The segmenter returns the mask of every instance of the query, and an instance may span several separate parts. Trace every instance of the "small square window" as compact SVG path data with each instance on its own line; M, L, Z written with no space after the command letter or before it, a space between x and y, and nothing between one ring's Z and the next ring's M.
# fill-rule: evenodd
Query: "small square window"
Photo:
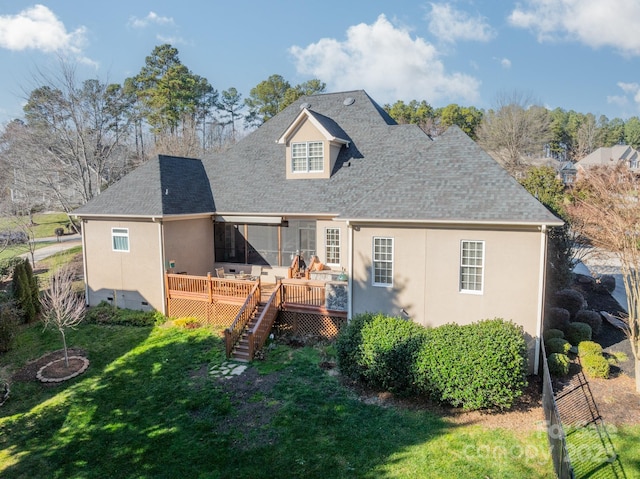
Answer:
M129 232L128 228L112 228L112 250L114 251L129 252Z

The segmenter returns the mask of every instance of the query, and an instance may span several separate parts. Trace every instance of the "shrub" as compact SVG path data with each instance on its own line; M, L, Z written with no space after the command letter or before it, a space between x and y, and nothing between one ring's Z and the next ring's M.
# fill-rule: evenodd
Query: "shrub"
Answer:
M603 321L601 316L599 312L588 310L580 310L575 316L574 321L588 324L592 330L592 336L596 336L600 333L602 326Z
M581 362L584 373L589 377L594 378L603 378L607 379L609 377L610 365L606 358L601 354L588 354L581 358Z
M545 319L545 329L555 329L563 331L566 331L570 323L570 315L569 311L563 308L555 307L551 307L546 310Z
M557 338L564 339L564 334L561 330L557 329L549 329L545 331L544 330L543 336L545 343L549 340L553 338Z
M10 301L2 304L0 304L0 352L7 352L12 348L16 336L18 332L18 326L20 322L20 313L14 302Z
M13 297L17 305L20 309L23 322L27 323L33 321L36 317L39 310L39 295L36 278L34 276L29 260L25 259L15 264L13 272L12 287Z
M521 327L501 319L491 319L467 325L449 324L428 330L428 335L419 352L414 371L416 386L419 391L439 401L462 407L467 410L493 407L504 408L510 407L526 385L527 362L526 357L526 345Z
M370 386L404 394L411 392L412 388L410 371L426 332L425 328L415 323L398 318L377 314L366 313L353 318L346 327L342 329L336 343L336 348L339 368L344 375L363 380Z
M179 327L187 329L193 329L201 327L201 325L198 319L193 317L184 317L182 318L177 318L172 321L173 326Z
M566 332L566 339L573 345L579 345L580 342L585 341L590 341L592 338L592 332L591 328L588 324L580 322L572 322L569 326Z
M587 304L583 296L579 291L569 288L555 292L554 299L556 307L559 307L568 310L572 319L578 311L587 307Z
M361 368L359 364L359 354L362 337L361 331L365 323L371 320L374 316L370 313L365 313L356 315L350 320L346 326L342 327L336 340L336 347L338 367L342 375L355 379L361 379Z
M556 376L566 376L569 371L570 360L566 354L557 353L553 353L548 357L547 361L550 374Z
M545 342L545 346L547 354L556 353L567 354L571 348L571 344L564 339L560 338L552 338Z
M92 307L88 309L84 320L89 323L117 325L123 325L143 327L152 326L157 323L157 312L152 312L117 308L103 300L99 305Z
M578 346L578 356L582 357L593 354L602 354L603 350L602 346L596 342L590 341L581 341Z
M611 294L615 289L616 285L616 281L615 276L611 275L602 275L595 284L594 290L598 292L606 292Z
M364 324L361 330L362 341L359 350L359 364L362 369L362 376L369 385L396 393L405 394L411 392L412 386L411 370L426 334L426 329L418 324L398 317L390 317L378 314Z

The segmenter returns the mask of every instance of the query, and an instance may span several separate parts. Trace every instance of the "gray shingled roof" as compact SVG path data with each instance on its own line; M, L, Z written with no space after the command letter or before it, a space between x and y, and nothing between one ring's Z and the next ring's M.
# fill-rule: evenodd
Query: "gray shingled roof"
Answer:
M144 165L77 212L121 214L123 210L145 214L161 209L166 214L203 212L206 204L216 213L248 215L292 215L296 214L333 215L349 219L556 224L560 222L472 140L456 127L452 127L434 142L415 125L398 125L363 90L302 97L224 153L205 157L202 161L210 182L215 208L210 194L200 203L195 196L206 196L202 184L203 174L186 169L177 166L169 176L182 185L188 185L183 203L159 206L159 201L140 201L154 190L161 172L175 165L161 160L154 166ZM350 141L349 147L343 146L330 179L286 179L285 145L275 143L300 113L303 104L333 132L343 132ZM344 104L347 97L355 99L352 104ZM198 189L189 185L200 180ZM198 160L184 160L196 164ZM180 180L172 177L179 173Z
M138 168L83 206L73 212L79 215L115 215L138 216L158 216L209 213L215 209L210 186L201 160L159 155Z

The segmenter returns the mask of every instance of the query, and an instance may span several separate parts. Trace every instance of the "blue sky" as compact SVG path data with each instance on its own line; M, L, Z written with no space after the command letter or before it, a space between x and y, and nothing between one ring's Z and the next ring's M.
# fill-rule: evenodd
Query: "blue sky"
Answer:
M437 108L451 103L487 109L494 105L497 93L517 91L533 96L544 106L625 119L640 113L640 3L636 0L522 0L517 2L481 0L437 1L327 0L321 1L291 0L182 1L146 0L97 2L84 0L31 1L4 0L0 8L0 124L21 115L25 96L36 86L37 71L55 72L61 55L76 64L78 79L94 78L119 83L138 72L155 46L167 42L178 48L181 61L193 72L206 78L219 92L233 86L246 97L252 87L272 74L280 74L292 84L318 77L326 83L328 92L363 88L380 104L412 99L425 100Z

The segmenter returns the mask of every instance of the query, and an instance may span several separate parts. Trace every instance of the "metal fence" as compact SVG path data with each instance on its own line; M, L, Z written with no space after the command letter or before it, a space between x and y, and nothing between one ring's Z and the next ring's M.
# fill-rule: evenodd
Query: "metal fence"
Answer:
M550 446L551 454L556 474L559 479L574 479L574 474L567 448L566 437L554 395L553 385L549 371L545 350L544 343L541 338L541 349L543 372L542 403L546 421L547 433Z

